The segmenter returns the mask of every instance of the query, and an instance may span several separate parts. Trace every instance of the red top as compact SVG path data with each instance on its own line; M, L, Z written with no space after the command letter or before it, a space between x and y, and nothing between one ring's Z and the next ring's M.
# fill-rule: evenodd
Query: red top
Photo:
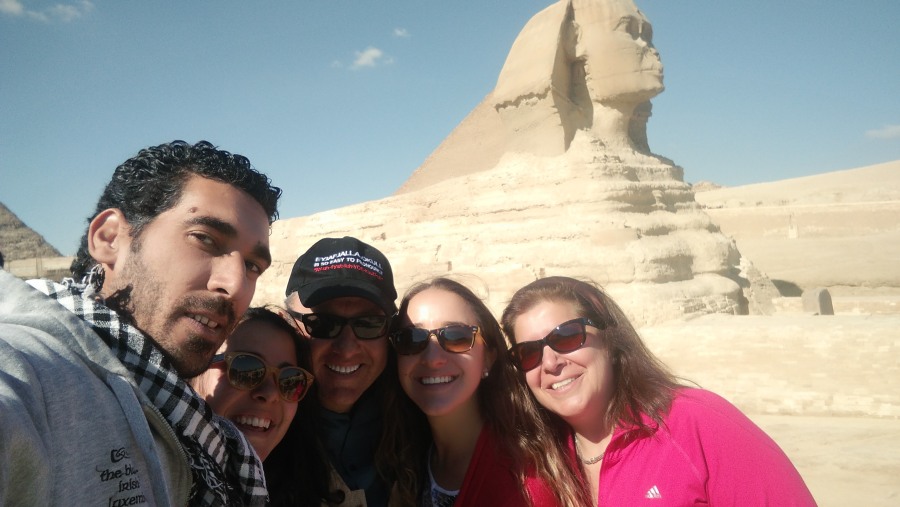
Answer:
M475 506L506 507L521 507L527 505L523 486L517 479L511 458L501 454L497 443L491 431L485 425L480 434L474 453L468 466L464 480L454 505L465 507ZM547 484L533 477L528 477L527 482L535 507L558 507Z

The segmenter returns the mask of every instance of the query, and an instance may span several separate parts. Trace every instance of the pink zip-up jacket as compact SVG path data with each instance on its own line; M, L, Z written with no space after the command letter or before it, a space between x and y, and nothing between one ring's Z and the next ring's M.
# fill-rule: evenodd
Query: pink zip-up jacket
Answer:
M599 506L623 507L748 506L816 506L815 501L800 475L789 459L774 441L727 400L711 392L699 389L683 388L678 390L662 426L658 427L649 417L643 416L644 421L656 430L650 435L643 434L633 428L617 428L605 453L600 472ZM574 442L570 436L569 447L571 456L575 454Z
M606 451L600 470L599 506L635 506L672 507L708 505L713 506L816 506L815 501L800 475L789 459L774 441L727 400L711 392L699 389L683 388L677 392L663 425L650 436L643 436L632 428L617 428ZM656 427L646 415L644 420ZM574 454L574 441L569 448Z

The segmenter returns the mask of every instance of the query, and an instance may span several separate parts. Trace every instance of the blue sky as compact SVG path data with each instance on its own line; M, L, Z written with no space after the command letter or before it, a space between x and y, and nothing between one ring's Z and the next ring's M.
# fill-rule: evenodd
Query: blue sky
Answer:
M513 40L530 17L552 2L544 0L436 1L208 1L150 2L119 0L0 0L0 201L66 255L74 254L88 215L115 167L143 147L177 139L194 142L204 138L226 150L245 155L283 189L282 218L300 216L391 195L492 88ZM666 91L656 98L648 132L651 149L683 166L687 182L706 180L732 186L846 169L900 159L900 39L896 31L900 5L896 0L826 1L637 0L654 27L654 40L665 67Z

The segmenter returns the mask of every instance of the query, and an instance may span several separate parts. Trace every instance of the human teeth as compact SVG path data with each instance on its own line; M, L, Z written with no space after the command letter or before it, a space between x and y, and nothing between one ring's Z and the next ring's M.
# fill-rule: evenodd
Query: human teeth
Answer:
M568 378L568 379L555 383L551 385L551 389L556 390L561 388L573 382L574 382L575 378Z
M243 425L255 427L263 429L268 429L271 424L271 420L256 417L246 416L239 416L235 419L237 423Z
M218 323L207 318L207 317L199 315L191 315L191 319L192 318L202 324L213 329L218 328Z
M452 381L454 377L448 376L443 376L439 377L423 377L421 380L422 383L428 385L435 384L448 383Z
M362 366L359 364L350 366L331 365L327 365L329 369L335 372L343 374L349 374L354 372Z

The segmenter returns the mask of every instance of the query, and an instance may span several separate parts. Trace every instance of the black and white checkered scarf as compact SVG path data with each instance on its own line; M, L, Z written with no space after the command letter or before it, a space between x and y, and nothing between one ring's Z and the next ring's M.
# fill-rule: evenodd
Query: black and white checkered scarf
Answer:
M155 344L136 328L120 319L117 313L85 293L85 286L68 279L60 285L47 280L33 280L28 283L52 298L91 326L132 374L135 381L171 425L189 458L193 479L193 484L189 502L190 506L261 506L266 503L267 495L263 469L256 455L243 435L230 421L215 415L205 402L180 378Z

